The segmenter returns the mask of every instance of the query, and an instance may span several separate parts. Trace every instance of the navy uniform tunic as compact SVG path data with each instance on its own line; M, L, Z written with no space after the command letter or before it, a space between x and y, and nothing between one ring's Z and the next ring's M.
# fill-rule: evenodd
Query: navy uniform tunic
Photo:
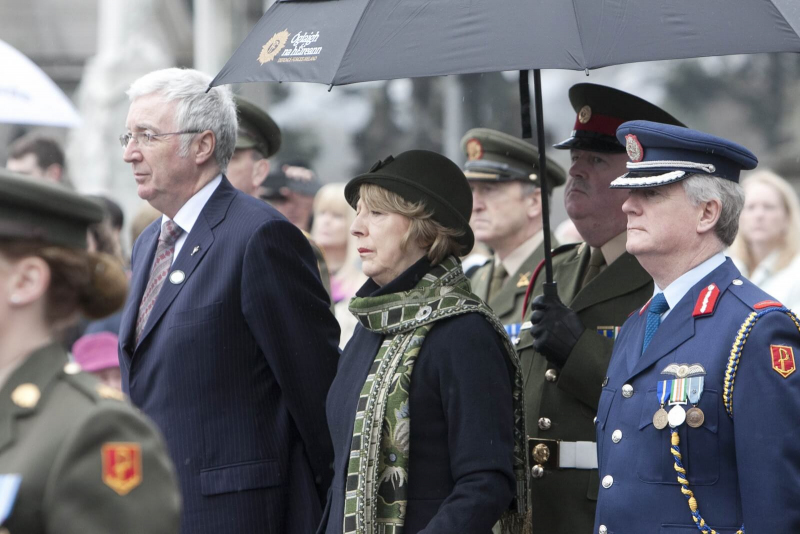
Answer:
M408 503L404 534L489 534L493 525L510 505L516 487L513 471L513 412L509 369L500 338L489 323L480 315L471 313L436 322L424 342L412 375L409 402L411 418ZM346 475L358 398L383 338L359 325L340 358L338 371L327 398L327 416L335 453L335 474L319 533L337 534L342 532ZM358 292L358 296L386 294L411 289L430 268L430 263L424 258L381 289L370 279Z
M742 277L729 258L693 286L666 315L646 351L641 354L648 311L634 313L623 326L614 348L607 379L600 398L597 420L599 471L601 482L594 531L603 534L687 534L698 531L679 484L670 447L670 427L658 431L653 424L653 415L658 409L657 382L675 377L661 373L671 363L701 364L707 373L699 406L706 418L700 428L691 428L685 423L678 427L683 465L704 521L719 534L735 533L744 523L747 533L800 533L800 426L800 373L794 372L785 377L774 369L770 345L790 347L796 356L800 347L798 328L784 312L776 311L764 315L754 326L741 354L733 396L733 418L729 417L723 403L726 365L737 333L751 312L768 308L771 297ZM720 292L714 306L693 317L700 299L713 283Z

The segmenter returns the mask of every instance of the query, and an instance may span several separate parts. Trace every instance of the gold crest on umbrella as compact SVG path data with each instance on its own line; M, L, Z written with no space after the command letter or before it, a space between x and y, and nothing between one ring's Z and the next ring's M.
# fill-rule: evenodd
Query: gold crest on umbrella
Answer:
M284 48L290 36L288 29L286 29L273 35L262 48L258 58L259 63L262 65L273 60Z

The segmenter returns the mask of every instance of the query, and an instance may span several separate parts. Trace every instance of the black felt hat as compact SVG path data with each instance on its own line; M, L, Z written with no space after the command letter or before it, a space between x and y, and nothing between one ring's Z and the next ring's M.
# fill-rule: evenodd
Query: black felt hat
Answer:
M455 240L462 246L462 254L468 253L474 245L474 235L469 225L472 208L472 194L468 183L462 170L453 162L444 156L434 152L423 150L411 150L401 153L396 157L390 156L374 165L369 171L350 180L345 189L345 196L349 204L355 208L358 198L360 186L366 183L374 184L393 192L409 202L423 202L432 213L432 218L445 227L462 231L462 235Z
M573 108L577 114L572 132L569 138L553 146L558 149L575 149L613 153L623 153L626 149L624 144L620 144L616 137L616 130L624 121L643 120L678 126L686 126L673 116L659 107L639 97L611 87L589 83L580 83L570 87L569 98Z

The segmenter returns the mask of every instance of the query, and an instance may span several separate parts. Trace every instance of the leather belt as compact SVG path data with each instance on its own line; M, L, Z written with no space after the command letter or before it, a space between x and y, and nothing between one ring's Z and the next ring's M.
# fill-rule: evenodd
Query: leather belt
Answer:
M596 443L592 441L580 441L574 442L550 439L528 438L528 447L530 466L538 466L547 469L563 469L567 468L578 469L598 469L598 464Z

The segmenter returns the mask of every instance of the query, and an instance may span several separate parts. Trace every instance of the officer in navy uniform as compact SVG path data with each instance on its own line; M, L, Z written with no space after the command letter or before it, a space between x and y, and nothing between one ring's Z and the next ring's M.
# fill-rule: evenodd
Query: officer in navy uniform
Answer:
M624 147L616 138L616 128L628 120L644 119L680 125L679 121L660 108L634 95L601 85L582 83L570 88L569 97L576 114L572 135L554 148L570 151L571 164L564 197L566 211L586 242L579 244L563 245L554 251L553 271L558 287L558 299L541 298L544 275L541 268L531 279L535 311L527 316L532 327L523 330L518 347L525 383L525 400L531 471L531 491L535 534L589 532L593 525L599 483L596 452L594 418L616 333L631 311L643 305L652 294L652 278L626 250L626 218L621 209L628 192L609 190L609 183L625 172L628 159Z
M621 124L616 137L628 147L628 173L613 181L611 187L631 190L623 207L628 219L627 248L652 276L656 286L651 300L624 323L616 342L600 400L596 424L601 482L594 531L600 534L641 533L681 534L700 531L721 533L800 532L800 433L797 422L800 411L800 373L796 373L795 349L800 349L799 321L794 314L743 277L724 252L736 235L744 195L738 183L740 171L755 168L757 159L749 150L730 141L693 130L644 121Z
M461 147L467 158L463 169L472 190L473 204L470 222L477 239L494 250L493 258L477 269L470 278L473 291L489 305L503 324L512 340L518 338L524 309L524 298L532 273L544 257L541 193L540 186L542 177L538 165L538 150L529 143L511 135L487 128L476 128L468 131L461 140ZM565 170L554 161L548 160L547 168L549 191L563 184L566 178Z

